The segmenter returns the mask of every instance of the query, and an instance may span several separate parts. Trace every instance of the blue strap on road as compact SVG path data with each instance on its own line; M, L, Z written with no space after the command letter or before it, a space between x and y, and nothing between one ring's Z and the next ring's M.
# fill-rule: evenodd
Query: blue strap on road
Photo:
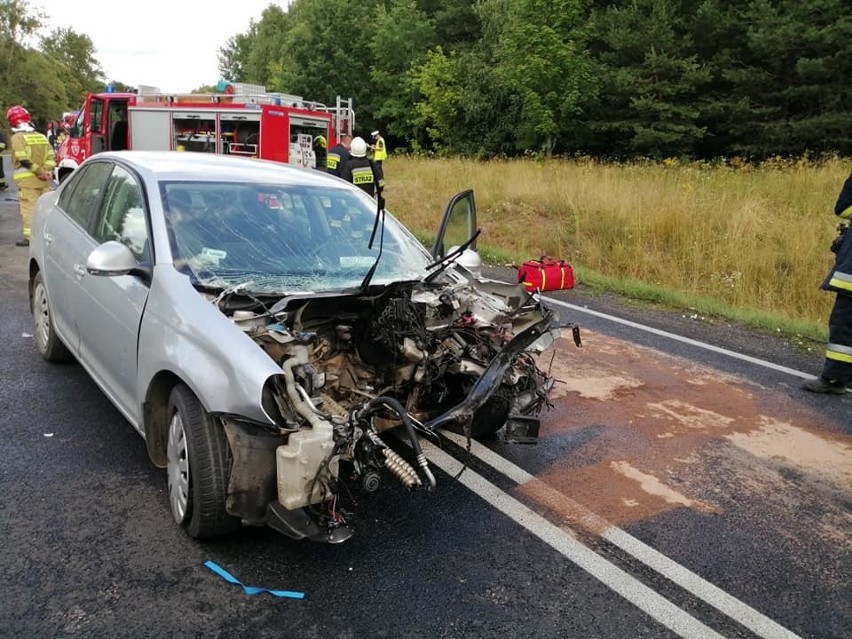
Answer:
M265 592L277 597L298 599L302 599L306 596L303 592L299 592L280 590L273 590L261 587L247 586L240 581L224 569L212 561L206 561L204 565L212 571L216 573L228 582L241 586L247 595L253 595Z

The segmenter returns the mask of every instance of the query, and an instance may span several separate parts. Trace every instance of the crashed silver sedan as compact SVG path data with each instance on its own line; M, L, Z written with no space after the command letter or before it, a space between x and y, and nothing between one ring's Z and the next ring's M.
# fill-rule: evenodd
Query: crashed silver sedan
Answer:
M40 198L33 220L29 285L37 349L50 362L74 357L145 440L151 461L166 471L173 518L193 537L214 537L244 525L267 525L292 538L338 543L352 536L352 496L377 492L386 482L399 482L410 489L434 489L437 482L418 440L442 427L475 437L497 435L509 442L534 443L552 379L538 367L536 356L556 337L556 317L521 286L481 279L475 269L476 222L473 192L462 192L450 200L431 253L377 202L355 187L323 173L254 160L185 153L134 151L98 154L87 161L55 191Z

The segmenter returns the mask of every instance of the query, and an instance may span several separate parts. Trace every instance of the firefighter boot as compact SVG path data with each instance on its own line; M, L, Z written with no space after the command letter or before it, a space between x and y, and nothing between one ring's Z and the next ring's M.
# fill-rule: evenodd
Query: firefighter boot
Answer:
M847 389L846 383L832 380L828 380L822 377L819 377L807 380L800 386L805 390L816 393L829 394L844 394Z

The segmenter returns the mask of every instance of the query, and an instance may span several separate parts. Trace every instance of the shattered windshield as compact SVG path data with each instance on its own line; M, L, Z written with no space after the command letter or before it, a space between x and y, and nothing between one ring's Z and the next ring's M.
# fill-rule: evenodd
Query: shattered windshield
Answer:
M291 186L220 182L169 182L161 184L165 218L175 266L199 285L223 289L237 286L256 293L280 293L345 289L359 286L379 254L380 225L371 250L368 245L376 214L376 202L364 193L326 186ZM420 279L426 275L430 256L415 238L388 214L385 223L381 260L371 281L375 284Z

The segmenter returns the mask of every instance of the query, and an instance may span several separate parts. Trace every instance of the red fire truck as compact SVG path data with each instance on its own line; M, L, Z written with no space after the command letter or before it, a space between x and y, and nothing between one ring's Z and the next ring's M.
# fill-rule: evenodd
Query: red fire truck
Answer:
M138 93L106 93L88 94L66 139L57 150L56 180L60 182L90 156L106 150L169 150L239 155L310 167L315 166L314 141L321 134L331 148L344 133L352 134L355 116L351 99L338 98L334 106L308 101L299 96L267 92L263 86L220 81L215 94L164 94L150 87L140 87Z

